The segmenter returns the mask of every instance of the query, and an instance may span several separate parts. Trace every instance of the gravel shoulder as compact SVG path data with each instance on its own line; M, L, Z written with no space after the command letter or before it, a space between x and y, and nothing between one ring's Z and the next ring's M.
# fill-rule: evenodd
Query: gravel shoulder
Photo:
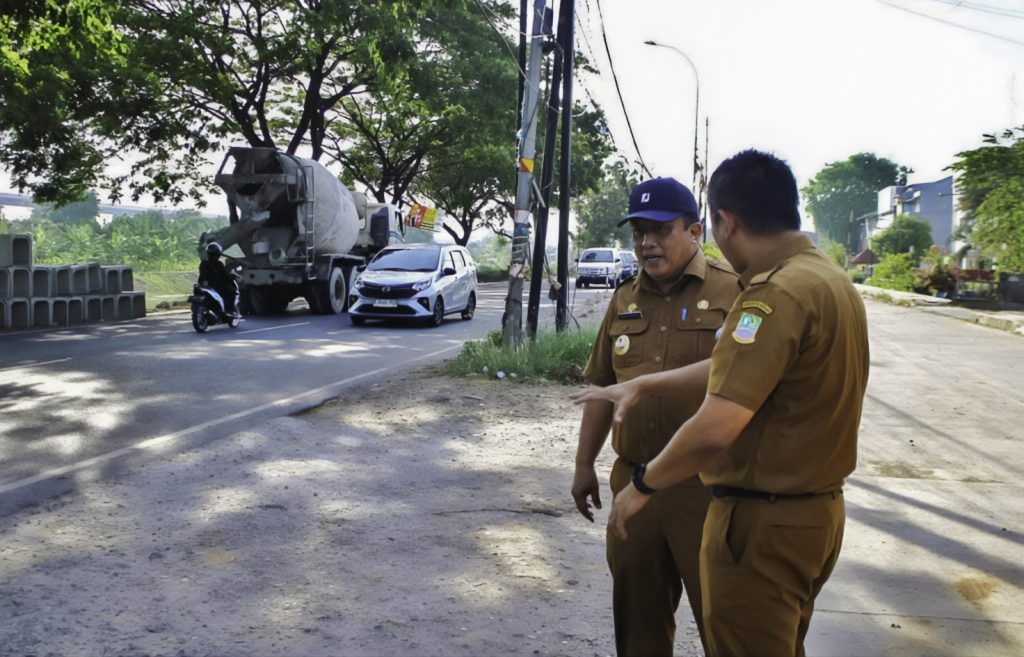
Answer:
M217 655L221 656L318 655L370 656L607 655L613 652L609 578L604 558L604 512L593 525L577 515L569 493L579 411L567 401L568 387L451 379L429 369L383 381L295 417L279 418L193 451L160 459L113 481L81 485L78 493L0 519L0 655ZM680 627L678 655L696 654L697 640L693 625ZM604 475L611 468L607 449L600 466Z

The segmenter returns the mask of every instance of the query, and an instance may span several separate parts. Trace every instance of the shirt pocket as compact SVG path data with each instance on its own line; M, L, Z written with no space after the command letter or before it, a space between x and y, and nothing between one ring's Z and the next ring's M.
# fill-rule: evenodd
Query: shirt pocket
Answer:
M645 317L636 319L616 319L612 322L609 333L612 345L612 362L617 373L626 368L634 367L643 361L643 351L644 337L649 327L649 319Z
M710 358L712 352L716 343L718 331L724 323L727 312L725 308L688 309L685 319L680 315L677 319L675 324L677 345L672 349L669 364L673 368Z

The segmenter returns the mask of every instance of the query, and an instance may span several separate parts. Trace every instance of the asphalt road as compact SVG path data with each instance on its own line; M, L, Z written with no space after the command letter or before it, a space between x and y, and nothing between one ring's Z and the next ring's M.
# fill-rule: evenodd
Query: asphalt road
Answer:
M312 407L352 386L369 385L376 379L455 355L463 343L500 328L506 284L482 284L475 319L466 322L453 314L438 328L378 322L352 327L347 316L312 316L300 300L286 315L245 319L236 331L220 325L201 335L194 332L186 313L163 313L132 322L86 325L71 329L0 333L0 513L73 488L81 476L68 476L86 468L108 477L155 452L183 449L238 430L248 424ZM551 323L553 309L546 298L541 308L542 326ZM578 290L577 305L603 291Z

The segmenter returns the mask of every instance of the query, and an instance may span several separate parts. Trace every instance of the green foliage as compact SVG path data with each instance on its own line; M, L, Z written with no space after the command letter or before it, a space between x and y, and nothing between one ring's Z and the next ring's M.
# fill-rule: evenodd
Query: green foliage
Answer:
M515 350L502 347L502 332L494 331L485 340L467 342L457 358L447 363L445 367L447 374L494 379L499 371L506 373L506 381L534 379L579 382L596 336L596 327L589 330L539 333L535 340L526 342L522 349Z
M23 3L6 3L0 22L0 162L9 171L14 186L31 190L38 200L63 203L80 199L103 178L102 164L116 147L99 136L105 128L122 124L126 108L138 95L137 80L129 73L125 42L111 21L111 3L101 0L41 0Z
M33 207L30 219L35 220L41 220L45 219L58 224L92 223L97 221L99 214L99 204L95 192L89 191L86 195L84 200L69 203L62 206L56 206L52 204L37 205Z
M482 282L491 282L507 280L511 249L510 240L500 235L491 235L486 238L469 244L468 247L478 267L477 272L478 280Z
M199 236L205 231L224 226L227 219L212 219L190 212L167 216L155 211L137 215L117 217L102 228L98 223L58 224L48 220L28 221L17 229L33 235L35 262L42 264L68 264L94 262L111 265L126 264L141 272L158 271L192 270L198 267L197 245Z
M931 225L912 214L905 214L895 218L891 226L885 229L879 237L874 240L873 245L876 252L880 255L903 253L910 253L920 257L927 253L932 245Z
M863 221L851 221L875 210L877 206L877 194L881 189L901 182L910 170L884 158L879 158L871 153L858 153L840 162L831 163L817 173L801 191L817 230L829 239L840 243L850 252L856 252L860 237L863 233Z
M1024 125L996 135L984 135L985 146L957 154L956 162L949 168L958 174L957 184L961 194L959 198L960 209L966 213L970 239L983 254L995 258L997 268L1003 271L1017 272L1024 271Z
M578 229L576 244L581 248L612 246L629 247L632 243L631 227L628 223L620 228L615 225L628 213L628 202L631 189L639 181L621 160L606 168L603 184L595 190L585 193L576 206Z
M841 268L845 268L847 259L847 250L841 243L825 238L821 244L821 250L834 262Z
M726 263L726 259L717 245L713 242L702 242L701 247L703 253L707 258L715 260L722 263Z
M859 284L864 283L867 277L866 277L865 273L857 269L851 269L847 271L847 275L851 282L855 284Z
M892 253L881 258L868 282L872 286L901 291L913 291L919 284L914 272L914 261L908 253Z

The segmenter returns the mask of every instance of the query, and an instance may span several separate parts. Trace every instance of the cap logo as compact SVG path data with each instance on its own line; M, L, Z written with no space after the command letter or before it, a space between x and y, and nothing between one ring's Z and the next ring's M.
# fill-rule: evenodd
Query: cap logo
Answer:
M648 203L650 200L650 193L642 193L641 198L641 203Z

